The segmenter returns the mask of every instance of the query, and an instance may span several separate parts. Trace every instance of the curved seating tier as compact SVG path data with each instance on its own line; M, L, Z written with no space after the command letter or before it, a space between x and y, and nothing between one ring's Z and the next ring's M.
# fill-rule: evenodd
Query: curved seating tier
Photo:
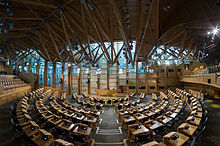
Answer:
M58 95L58 93L54 92L53 93L49 90L45 91L42 87L32 92L26 94L26 96L21 99L16 106L16 109L13 114L12 122L14 126L24 138L26 142L30 143L34 143L37 145L75 145L70 142L76 142L84 143L90 142L91 137L90 136L91 132L96 126L96 122L99 118L99 112L95 110L78 107L73 105L67 101L63 100L62 95ZM61 138L64 134L66 137Z

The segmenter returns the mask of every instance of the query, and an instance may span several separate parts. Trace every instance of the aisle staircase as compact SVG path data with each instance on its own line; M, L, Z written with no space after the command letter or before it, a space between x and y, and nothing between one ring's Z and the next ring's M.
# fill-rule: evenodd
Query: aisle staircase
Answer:
M103 135L113 135L122 134L121 127L114 129L106 129L97 127L97 129L96 134Z

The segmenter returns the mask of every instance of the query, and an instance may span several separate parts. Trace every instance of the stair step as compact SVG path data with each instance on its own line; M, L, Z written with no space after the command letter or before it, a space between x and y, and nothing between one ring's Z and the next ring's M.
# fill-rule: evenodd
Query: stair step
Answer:
M95 134L106 135L114 135L121 134L121 132L118 127L118 129L100 129L102 128L98 129L97 133Z
M107 143L99 142L95 142L95 146L104 146L102 145L110 146L115 145L119 146L123 146L123 142L119 142L111 143Z

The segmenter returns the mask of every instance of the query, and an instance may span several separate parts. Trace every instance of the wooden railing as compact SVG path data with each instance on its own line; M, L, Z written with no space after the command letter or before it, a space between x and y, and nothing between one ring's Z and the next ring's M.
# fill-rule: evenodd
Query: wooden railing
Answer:
M188 75L180 77L180 81L182 82L195 83L207 85L215 87L220 89L220 73L213 73L209 74L205 74L193 75Z

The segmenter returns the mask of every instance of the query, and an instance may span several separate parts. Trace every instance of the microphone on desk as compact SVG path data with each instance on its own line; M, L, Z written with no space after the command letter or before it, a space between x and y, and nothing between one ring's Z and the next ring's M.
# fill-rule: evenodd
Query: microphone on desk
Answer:
M187 125L183 128L188 129L189 129L189 127L191 126Z
M175 135L171 138L174 140L178 139L179 137L179 135Z

